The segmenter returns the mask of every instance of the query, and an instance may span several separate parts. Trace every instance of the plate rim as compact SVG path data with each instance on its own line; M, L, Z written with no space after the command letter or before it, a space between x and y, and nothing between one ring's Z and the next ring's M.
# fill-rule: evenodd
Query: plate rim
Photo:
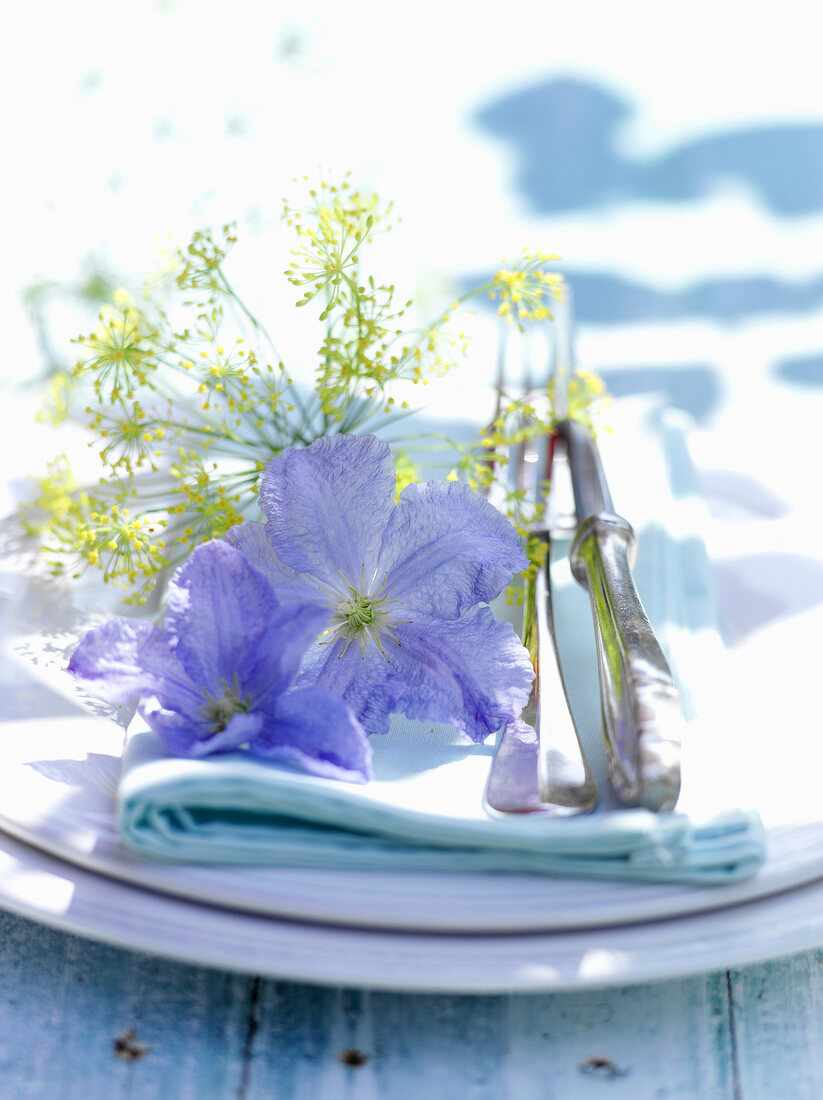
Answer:
M398 872L389 891L384 887L390 872L252 865L247 867L166 862L131 853L107 839L106 831L77 814L77 823L46 815L41 830L12 817L0 803L0 829L23 844L93 874L186 901L278 919L387 931L456 934L534 934L645 923L711 912L773 896L823 877L823 823L787 826L771 831L769 860L755 876L736 883L713 885L578 878L561 876L467 872L455 877L438 872ZM123 732L109 720L78 715L63 720L68 728L82 729L82 744L62 747L67 756L75 748L79 766L102 749L117 757ZM0 762L6 759L6 781L12 768L27 768L46 748L60 719L27 722L26 760L15 754L15 741L0 742ZM90 782L86 788L62 784L65 789L103 798ZM267 876L273 885L254 893L261 876ZM36 782L53 783L55 779L27 770L26 776L38 775ZM112 803L108 803L111 834L117 832ZM78 843L78 835L86 837L87 846Z
M456 935L345 928L245 914L167 896L87 871L29 846L0 831L0 907L67 933L130 950L164 957L188 964L294 981L414 993L464 993L475 994L559 992L673 980L757 962L814 948L823 943L823 879L771 897L708 913L638 924L564 932ZM15 883L30 881L36 886L44 876L68 887L69 905L59 911L13 889Z

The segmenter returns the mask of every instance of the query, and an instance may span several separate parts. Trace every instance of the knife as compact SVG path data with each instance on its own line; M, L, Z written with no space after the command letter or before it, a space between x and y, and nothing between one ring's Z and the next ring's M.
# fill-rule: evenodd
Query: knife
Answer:
M577 581L589 590L597 648L601 707L610 779L620 801L657 811L673 809L680 790L680 748L685 722L671 672L641 602L632 575L638 543L631 525L615 512L595 439L587 425L569 418L557 424L557 437L564 442L571 472L578 526L570 551L570 566Z
M631 525L615 511L594 434L586 424L569 416L568 385L575 363L570 294L556 313L557 356L554 399L557 439L565 451L571 473L577 529L570 551L570 565L575 579L589 591L597 649L601 709L610 780L619 799L626 804L639 805L654 811L673 809L679 795L681 746L685 723L671 671L640 600L632 574L638 543Z

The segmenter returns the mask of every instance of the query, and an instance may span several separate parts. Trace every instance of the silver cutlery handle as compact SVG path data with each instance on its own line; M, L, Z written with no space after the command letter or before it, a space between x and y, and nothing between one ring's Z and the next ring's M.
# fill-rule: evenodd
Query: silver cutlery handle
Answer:
M540 812L560 817L589 812L597 803L597 788L579 738L566 694L554 630L548 555L544 566L525 583L523 642L529 652L535 672L531 693L521 718L509 724L502 733L491 767L485 793L485 805L494 812L506 814Z
M590 516L581 523L570 550L570 564L575 578L589 590L597 645L601 703L610 779L621 801L657 811L674 808L680 790L680 746L685 723L671 672L640 601L630 570L636 555L636 536L628 521L606 510Z
M585 812L594 808L598 798L596 785L581 743L567 693L554 625L550 578L550 554L534 581L534 617L531 630L524 631L524 643L532 651L536 671L537 707L533 719L541 748L541 767L540 778L543 801L552 805L569 807L578 812Z

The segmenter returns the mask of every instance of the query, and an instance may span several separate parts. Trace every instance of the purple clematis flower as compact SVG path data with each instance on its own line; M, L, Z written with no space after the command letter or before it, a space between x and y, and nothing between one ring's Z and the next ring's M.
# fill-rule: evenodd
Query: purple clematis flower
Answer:
M388 445L375 438L340 435L321 439L304 449L289 448L270 462L262 476L260 502L268 523L246 523L231 529L226 536L271 582L282 602L310 603L324 612L324 633L306 655L299 682L324 684L347 700L368 733L385 732L393 710L414 718L455 725L477 742L517 715L526 703L533 674L528 656L509 623L497 622L487 605L527 563L514 528L493 506L462 483L432 482L407 486L395 504L395 472Z
M347 704L326 687L319 685L293 686L303 654L324 626L328 615L314 603L278 601L270 584L237 549L217 540L199 547L171 582L164 628L124 617L89 631L72 656L68 670L95 693L117 704L142 696L141 714L173 755L196 757L244 748L252 755L287 761L319 775L361 781L370 778L371 751L368 739Z

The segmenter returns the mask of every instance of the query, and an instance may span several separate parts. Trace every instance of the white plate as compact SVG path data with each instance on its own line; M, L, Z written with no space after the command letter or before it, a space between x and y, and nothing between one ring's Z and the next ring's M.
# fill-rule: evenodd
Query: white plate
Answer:
M772 829L768 864L756 878L721 888L569 879L531 875L386 873L254 867L216 867L159 863L129 854L119 842L113 808L123 731L106 719L85 715L77 717L0 724L0 826L18 839L83 868L164 893L268 916L371 928L450 932L516 932L591 928L711 910L771 894L823 876L823 825L798 825Z
M416 934L304 924L234 912L156 894L67 864L0 833L0 906L65 931L186 962L292 980L419 992L534 992L637 983L738 966L814 947L823 941L823 884L814 884L768 899L687 918L583 931L504 936Z
M819 785L823 769L823 738L819 737L818 657L823 618L819 607L800 615L790 614L813 594L799 565L818 560L794 555L786 568L775 568L771 554L758 574L761 554L737 555L753 546L752 520L735 518L720 527L721 557L735 562L730 589L720 594L727 612L758 609L767 625L722 665L726 714L719 724L723 738L706 744L702 774L713 775L724 793L731 781L765 817L770 850L766 867L751 881L725 887L707 888L500 875L383 874L283 869L169 866L130 857L118 844L112 809L121 738L116 726L82 712L64 674L54 678L83 629L60 590L11 563L0 575L0 595L11 612L0 630L7 652L0 666L0 775L0 826L20 839L83 868L166 893L281 918L373 929L515 933L603 927L711 911L772 895L823 876L823 801ZM817 543L790 512L771 535L814 554ZM765 570L762 592L753 587Z
M123 733L107 719L84 712L63 669L83 626L53 584L25 574L17 565L0 576L0 596L6 587L10 614L3 630L7 653L0 665L0 827L30 845L82 867L130 883L185 898L280 918L365 928L432 932L505 933L593 928L703 912L771 895L823 876L823 811L818 778L823 772L823 740L811 736L805 716L815 708L817 638L823 635L823 615L802 616L764 632L761 640L723 662L728 714L720 720L722 743L705 738L701 774L714 777L724 795L732 777L751 771L739 785L770 826L767 866L752 880L720 888L492 874L395 874L286 868L218 868L161 864L129 855L119 843L112 809ZM781 667L781 691L775 692L775 670Z

